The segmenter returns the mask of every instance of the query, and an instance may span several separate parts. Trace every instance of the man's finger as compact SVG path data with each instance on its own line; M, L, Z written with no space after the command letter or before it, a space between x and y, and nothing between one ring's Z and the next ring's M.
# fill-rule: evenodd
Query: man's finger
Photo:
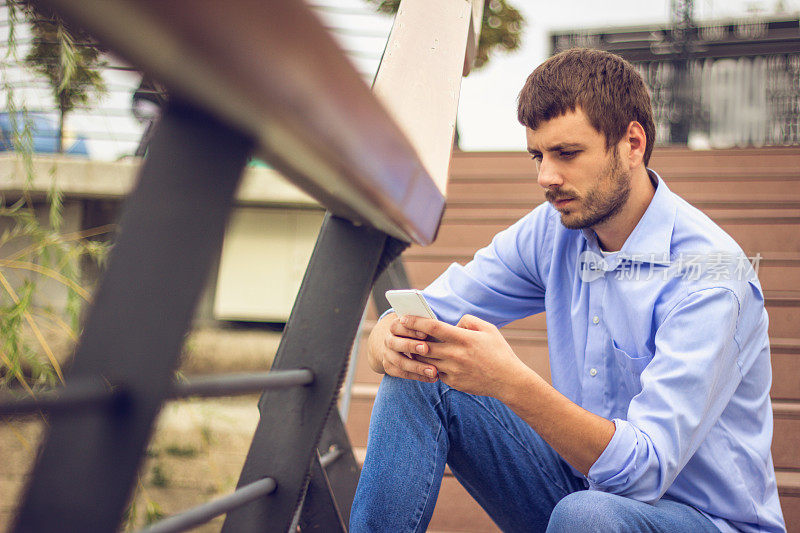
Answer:
M395 352L415 354L428 355L428 344L420 340L394 336L390 336L386 338L385 343L386 347Z
M426 318L407 315L400 319L401 324L407 328L421 332L445 342L460 342L465 338L466 330L437 320Z
M491 326L491 324L479 318L468 314L464 314L457 324L457 327L470 330L477 331L483 331L487 326Z
M397 353L391 353L387 355L390 364L405 372L414 374L418 377L431 378L435 378L437 375L437 371L435 366L421 362L417 360L408 358Z
M426 334L418 331L407 328L401 324L400 318L396 318L390 325L390 332L395 335L400 337L413 338L423 340L428 336Z

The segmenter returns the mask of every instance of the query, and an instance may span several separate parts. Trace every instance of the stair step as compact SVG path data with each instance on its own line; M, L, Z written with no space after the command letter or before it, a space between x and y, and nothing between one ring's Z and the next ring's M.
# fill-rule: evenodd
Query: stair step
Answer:
M435 530L453 532L487 532L500 531L481 507L466 491L454 477L450 469L446 467L435 510L428 531ZM366 455L366 447L355 447L353 451L359 465L362 466Z
M463 488L452 475L448 468L445 473L433 517L428 531L433 531L464 532L479 532L500 531L478 504ZM800 531L800 471L790 470L776 470L780 501L789 533ZM365 453L364 447L354 449L359 464L363 464Z
M695 183L701 186L716 183L730 184L744 180L750 188L761 189L765 182L784 181L800 186L797 180L797 162L800 152L796 147L751 148L702 151L694 151L683 148L655 147L650 164L671 186L682 182ZM454 185L472 180L501 179L532 180L535 185L535 165L530 159L530 155L524 152L454 152L451 162L448 192Z
M788 252L800 252L800 240L796 238L800 227L800 218L785 217L744 219L739 217L717 222L719 226L736 240L740 247L748 253L760 252L763 256L775 251ZM487 245L496 234L507 227L517 219L499 222L495 220L464 219L456 222L443 221L436 240L437 245L450 247L462 245L466 242L473 243L476 249Z
M800 402L775 400L773 404L774 430L772 451L775 467L785 469L800 469L800 457L797 453L797 444L800 440ZM378 383L357 383L353 387L349 414L347 424L347 429L354 446L366 446L370 418L374 399L378 389Z
M410 279L416 286L423 287L428 285L442 273L453 261L464 265L472 259L476 249L464 247L446 248L440 248L435 245L428 248L412 247L403 254L403 261ZM800 286L800 253L772 252L764 252L758 263L758 275L762 288L766 291L777 291ZM756 251L747 256L755 257Z

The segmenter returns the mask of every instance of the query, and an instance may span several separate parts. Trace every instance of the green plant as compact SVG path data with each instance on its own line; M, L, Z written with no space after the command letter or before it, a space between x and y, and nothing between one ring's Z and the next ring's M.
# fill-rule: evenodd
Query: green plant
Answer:
M169 486L169 481L164 473L162 468L160 464L155 464L152 469L151 485L155 487L164 488Z
M6 0L9 29L7 52L2 64L1 78L11 125L9 139L21 164L25 185L21 194L10 202L0 195L0 269L0 387L8 387L16 382L31 396L37 389L48 388L64 380L61 365L45 335L49 330L76 342L79 335L80 314L83 304L90 300L90 292L81 284L80 263L87 257L102 264L106 257L107 245L89 238L110 231L110 227L67 233L63 231L63 198L55 182L55 168L50 169L51 184L43 211L29 193L34 176L32 129L24 99L15 94L8 70L18 63L15 27L23 21L15 0ZM44 280L52 280L65 288L66 301L63 315L42 299L39 288ZM59 59L64 62L62 71L69 71L70 54L66 54ZM31 13L26 5L21 13Z
M160 520L166 516L162 510L159 504L151 500L146 503L145 516L145 525L149 525L154 523Z
M26 1L22 5L24 15L30 25L33 38L31 48L25 59L26 63L36 72L44 76L48 81L59 111L59 119L57 131L57 149L59 153L63 152L64 123L67 114L77 106L88 104L92 96L102 96L108 91L100 70L105 64L102 55L103 51L90 34L78 28L68 28L60 17L54 12L46 8Z
M176 457L187 458L192 458L197 456L199 452L197 448L191 445L187 445L183 446L177 444L173 444L165 447L164 451L169 455Z
M479 69L487 64L493 51L498 50L506 52L510 52L519 48L521 41L521 36L525 21L520 12L509 4L506 0L485 0L482 21L481 33L474 68ZM397 12L401 0L366 0L370 3L376 4L379 12L392 14Z

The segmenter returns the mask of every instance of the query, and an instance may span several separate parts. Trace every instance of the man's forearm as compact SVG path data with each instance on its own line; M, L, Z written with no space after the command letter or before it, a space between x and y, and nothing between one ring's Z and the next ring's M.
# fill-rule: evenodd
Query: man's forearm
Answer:
M564 396L531 369L526 372L516 374L498 397L524 420L570 464L585 475L603 452L614 435L615 427L611 421L587 411Z

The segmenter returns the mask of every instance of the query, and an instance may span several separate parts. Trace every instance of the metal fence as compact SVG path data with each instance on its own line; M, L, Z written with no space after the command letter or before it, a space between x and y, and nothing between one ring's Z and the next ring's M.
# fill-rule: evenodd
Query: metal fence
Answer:
M689 69L691 84L692 117L688 145L698 148L721 148L774 145L800 145L800 55L792 54L767 56L696 60L690 62ZM656 128L656 139L665 144L670 138L671 115L673 111L675 67L671 62L650 61L634 63L651 90Z

